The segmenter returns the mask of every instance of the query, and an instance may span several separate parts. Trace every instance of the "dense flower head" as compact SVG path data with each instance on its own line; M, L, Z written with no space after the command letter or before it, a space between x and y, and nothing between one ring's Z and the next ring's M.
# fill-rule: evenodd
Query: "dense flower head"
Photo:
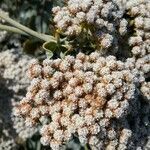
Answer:
M84 144L89 143L94 146L99 140L98 136L102 133L102 129L104 130L110 124L110 120L115 118L117 119L127 115L130 111L129 105L131 100L135 98L136 84L138 76L138 73L133 74L131 70L132 64L125 65L122 61L117 61L115 56L101 57L99 53L95 52L87 55L80 53L75 57L69 55L62 59L51 60L47 59L41 64L36 60L32 60L29 66L28 75L32 80L27 92L26 97L24 97L16 109L17 113L22 115L26 120L26 124L33 126L41 122L41 118L44 117L50 120L48 125L43 125L41 132L42 137L41 142L45 145L50 145L54 149L59 149L62 144L71 139L73 134L77 134L81 143ZM140 82L144 82L143 78ZM97 138L97 142L93 139Z
M122 10L118 7L117 3L113 1L95 0L81 0L83 1L77 0L68 0L67 2L67 6L61 8L57 6L53 8L54 17L54 21L59 32L65 35L70 36L77 36L86 32L85 36L86 35L88 34L99 43L96 44L103 49L107 49L113 46L117 47L116 32L117 32L122 35L126 33L127 29L128 21L127 23L126 19L122 19L123 14L123 10Z
M143 0L145 1L138 0L132 1L134 0L110 0L106 1L102 0L67 0L66 5L67 6L61 7L58 6L53 8L54 17L54 21L56 25L57 32L58 32L69 37L77 37L82 39L78 41L81 42L87 36L85 43L89 40L94 45L97 50L101 50L104 54L108 49L109 52L115 54L118 50L122 52L122 47L127 53L131 52L133 56L144 56L144 53L149 53L149 47L150 33L149 35L150 27L150 4L149 0ZM132 47L129 51L128 46Z
M132 35L129 40L129 45L133 47L132 50L133 56L137 57L136 58L145 56L145 55L150 53L149 43L150 43L150 9L150 1L147 0L143 1L138 0L136 1L129 0L126 4L126 6L125 6L129 14L132 18L134 18L132 22L133 22L134 29L135 33L134 36Z
M68 35L78 34L80 33L82 29L81 24L84 23L90 24L93 25L95 24L97 28L101 29L106 28L106 30L110 31L111 32L116 29L115 28L113 22L114 21L115 21L115 23L119 20L121 21L120 24L122 27L127 25L127 21L123 20L121 20L122 14L123 16L123 11L119 9L118 8L117 3L113 2L114 1L92 0L81 0L83 1L77 0L68 0L67 2L67 6L62 8L58 7L59 6L53 8L53 13L55 14L54 21L59 29L66 32L64 33ZM111 21L112 19L116 19L115 20Z

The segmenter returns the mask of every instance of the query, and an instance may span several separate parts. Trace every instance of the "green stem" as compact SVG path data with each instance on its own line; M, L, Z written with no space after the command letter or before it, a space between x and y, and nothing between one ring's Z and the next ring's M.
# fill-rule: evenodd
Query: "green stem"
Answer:
M6 15L4 13L0 12L0 18L1 18L12 25L21 30L29 34L30 35L31 35L40 39L47 42L48 41L56 41L54 37L52 36L51 36L44 34L36 32L32 30L27 27L26 27L23 25L10 18Z
M84 146L84 150L89 150L87 144Z
M41 150L41 144L39 140L36 146L36 150Z
M4 25L0 24L0 30L4 30L10 32L21 34L25 35L29 35L27 33L17 28L6 25Z

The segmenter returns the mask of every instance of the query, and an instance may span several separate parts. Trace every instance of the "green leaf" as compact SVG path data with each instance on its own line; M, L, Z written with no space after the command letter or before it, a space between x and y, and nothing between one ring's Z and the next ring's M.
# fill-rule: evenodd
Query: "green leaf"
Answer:
M48 42L45 42L43 45L44 50L49 51L50 50L51 51L55 51L57 48L58 47L56 42L50 42L52 41Z
M57 43L55 42L45 42L42 47L43 47L43 48L46 52L46 54L49 59L53 57L54 50L55 52L57 48L58 49Z
M43 48L46 52L46 54L48 58L52 58L54 54L55 52L55 54L61 56L59 57L64 58L67 52L68 52L66 47L61 45L59 45L55 42L46 42L43 44Z

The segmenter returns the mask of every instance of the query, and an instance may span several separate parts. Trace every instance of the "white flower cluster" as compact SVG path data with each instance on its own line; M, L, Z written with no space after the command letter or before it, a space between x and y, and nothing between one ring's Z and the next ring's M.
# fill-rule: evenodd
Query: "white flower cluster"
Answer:
M68 36L78 36L81 32L82 36L84 32L85 32L91 36L95 43L93 43L99 46L95 49L102 50L111 49L111 53L115 53L119 50L120 52L124 50L121 49L125 47L122 43L125 43L131 47L131 52L136 58L140 56L141 57L150 52L150 21L150 0L110 0L106 1L102 0L67 0L66 6L61 8L57 6L53 8L54 17L54 21L58 30L56 30Z
M18 52L21 49L15 49L11 48L13 49L7 50L0 52L0 64L1 76L5 79L7 79L8 88L18 94L19 90L24 89L29 85L29 80L26 75L27 69L28 69L27 65L30 57L24 56L22 56L22 54Z
M24 122L23 118L20 118L13 115L13 111L14 103L15 103L20 100L25 93L26 89L29 84L29 80L26 75L27 69L27 65L30 58L30 57L22 55L21 49L20 45L18 48L5 50L6 51L0 51L0 150L8 150L17 149L17 143L16 139L20 139L25 140L33 135L37 130L38 129L32 128L27 128Z
M134 2L131 1L131 0L127 2L127 7L131 16L134 17L134 23L135 29L134 27L135 33L135 35L129 38L129 44L132 48L131 52L132 52L133 57L136 59L136 64L135 62L136 68L140 71L142 71L145 75L149 73L150 71L150 1L144 0L146 1L142 1L138 0Z
M119 5L120 9L123 9L127 11L129 16L132 18L129 24L132 24L132 26L134 29L133 33L129 38L128 44L129 44L131 50L132 58L128 59L126 65L131 64L132 64L132 69L136 68L141 74L142 78L149 78L150 68L150 1L148 0L115 0L118 5ZM140 89L144 96L149 100L149 90L150 92L149 81L142 83L141 88L142 89Z
M12 150L12 148L16 147L16 145L14 139L10 139L12 140L8 140L2 141L0 139L0 146L1 150Z
M128 67L125 63L116 60L115 56L101 57L98 52L94 52L89 55L87 55L80 53L75 57L69 55L62 59L51 60L47 59L41 64L36 60L32 60L29 66L29 76L32 80L27 92L26 97L22 99L22 100L16 109L16 114L23 116L26 120L26 125L33 126L45 119L50 120L49 124L42 126L41 133L42 137L41 140L42 144L51 146L51 148L55 150L60 149L60 146L72 138L72 134L77 134L81 143L84 144L88 143L92 146L110 147L111 150L111 145L116 143L111 142L108 144L110 140L115 138L116 132L122 132L120 141L126 145L124 140L131 136L125 129L121 131L107 130L108 127L111 123L111 119L118 119L124 117L131 111L129 106L132 99L136 99L135 95L136 87L136 83L139 82L144 83L144 78L141 80L137 69L132 70L132 64L128 63Z
M127 23L126 19L122 19L123 13L123 9L119 9L119 8L116 2L112 1L96 0L68 0L67 2L67 6L62 8L58 7L53 7L53 12L55 16L54 19L55 24L56 22L56 27L64 34L70 36L78 35L85 30L85 32L90 33L93 38L96 37L100 46L105 49L111 48L112 44L116 44L117 46L116 40L119 35L119 34L123 35L125 34L127 30L127 26L128 22ZM115 34L118 32L118 35ZM84 28L88 28L86 31L86 29Z
M16 133L17 133L19 138L24 141L25 141L29 138L30 138L38 131L38 127L34 127L30 128L26 126L25 121L22 117L18 117L14 115L15 113L16 112L12 112L15 110L16 104L17 106L19 102L17 102L13 100L12 101L12 106L13 110L12 111L11 119L13 122L13 128L14 128Z

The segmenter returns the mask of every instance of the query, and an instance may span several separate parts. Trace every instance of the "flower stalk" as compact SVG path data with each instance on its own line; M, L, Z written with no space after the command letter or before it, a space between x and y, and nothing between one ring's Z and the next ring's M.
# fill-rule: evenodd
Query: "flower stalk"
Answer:
M6 15L4 13L0 12L0 18L1 18L16 28L10 27L12 28L8 28L8 26L2 26L1 24L1 29L4 29L8 31L12 31L12 32L24 34L25 33L29 35L33 36L46 42L49 41L51 41L56 42L55 38L52 36L40 33L37 32L17 22Z
M0 30L3 30L11 32L20 34L25 35L30 35L25 32L17 28L6 25L0 24Z

